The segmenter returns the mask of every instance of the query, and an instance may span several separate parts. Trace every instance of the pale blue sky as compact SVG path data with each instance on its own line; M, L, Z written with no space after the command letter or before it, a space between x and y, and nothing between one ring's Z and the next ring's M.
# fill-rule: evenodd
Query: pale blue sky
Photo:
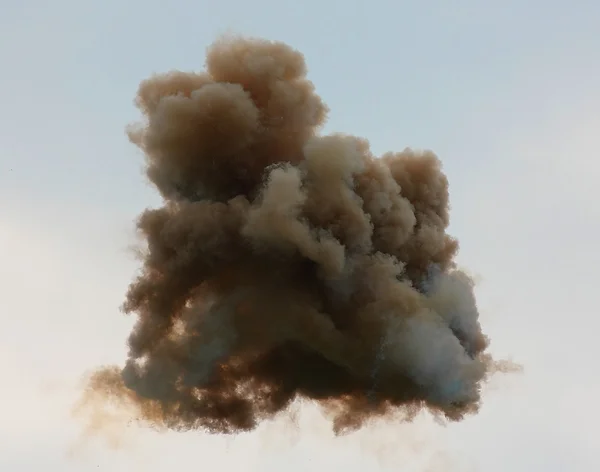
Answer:
M4 374L0 391L0 469L13 472L109 470L159 472L178 466L197 467L200 459L226 462L221 470L259 471L302 470L467 470L491 472L574 471L600 470L597 398L600 388L597 300L600 223L599 196L600 158L600 3L592 1L380 1L172 1L83 2L72 0L0 0L0 371ZM306 413L296 442L281 437L279 425L233 442L193 435L160 435L131 431L127 436L135 443L115 452L94 441L72 459L65 455L77 437L77 424L67 417L80 372L104 362L121 362L131 321L117 311L137 264L126 251L133 240L132 218L142 209L159 201L141 177L142 157L124 136L124 126L139 116L132 103L139 82L153 72L202 69L205 49L219 33L228 31L285 41L305 53L311 78L332 112L325 131L341 131L367 137L376 153L412 146L432 149L442 158L451 183L452 231L461 241L460 261L482 280L478 290L484 327L498 356L512 356L526 366L525 374L496 380L487 391L480 415L442 429L426 419L409 426L391 425L336 442L326 436L326 426ZM410 469L409 462L424 460Z

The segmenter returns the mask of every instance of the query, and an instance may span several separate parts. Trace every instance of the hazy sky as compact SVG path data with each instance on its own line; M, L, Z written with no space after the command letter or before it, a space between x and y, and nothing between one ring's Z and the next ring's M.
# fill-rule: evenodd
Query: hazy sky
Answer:
M0 0L0 373L0 471L160 471L220 464L221 471L383 470L519 472L600 470L597 400L600 396L598 289L600 218L600 89L600 3L591 0L486 2L473 0L353 1L142 1ZM125 359L125 340L132 322L117 310L137 266L127 247L133 243L133 217L159 200L143 179L141 155L126 139L123 127L139 117L132 103L139 81L156 71L202 69L205 47L226 30L284 41L305 53L311 79L332 111L326 131L341 131L367 137L376 153L412 146L433 149L442 159L451 184L452 231L461 241L460 262L478 277L482 322L498 358L510 356L525 366L524 374L498 378L486 390L481 414L444 428L424 419L413 425L389 425L336 441L327 436L327 425L306 413L298 430L275 425L249 437L226 441L197 434L162 435L130 429L122 449L110 449L99 440L77 446L79 424L68 417L79 377L88 368Z

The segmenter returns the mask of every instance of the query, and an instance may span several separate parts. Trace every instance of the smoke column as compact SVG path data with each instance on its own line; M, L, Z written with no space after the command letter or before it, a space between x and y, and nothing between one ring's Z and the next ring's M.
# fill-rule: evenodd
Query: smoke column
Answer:
M472 280L453 263L459 243L445 232L449 222L448 182L434 153L408 150L374 157L365 139L340 134L319 136L328 111L308 80L303 55L283 43L224 36L208 49L204 73L171 72L142 81L136 102L146 120L128 131L130 138L146 155L148 177L163 197L164 206L144 211L136 222L145 243L142 271L129 287L123 311L137 315L137 323L128 340L129 354L124 367L105 367L91 375L89 393L125 402L136 408L138 419L152 426L179 430L201 429L220 434L251 430L302 397L320 404L338 433L359 428L369 419L399 411L416 412L423 408L454 421L479 409L481 383L499 366L486 352L488 341L481 331Z

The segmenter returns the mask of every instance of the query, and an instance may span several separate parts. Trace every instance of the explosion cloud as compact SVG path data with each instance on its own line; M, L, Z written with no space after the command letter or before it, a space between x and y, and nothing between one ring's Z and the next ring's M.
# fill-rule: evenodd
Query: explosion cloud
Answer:
M497 365L486 352L488 342L481 330L471 279L455 266L458 242L445 232L449 222L448 182L434 153L406 150L374 157L366 140L342 134L319 136L328 110L307 79L303 55L284 44L262 40L224 37L208 48L205 73L170 72L141 82L136 102L147 121L129 130L130 139L145 152L148 176L164 198L164 207L143 211L137 225L147 244L141 273L129 288L123 311L137 314L139 320L130 336L126 366L102 368L91 377L91 391L105 397L125 400L137 407L139 419L155 426L177 429L203 429L218 433L250 430L288 407L298 397L318 402L329 415L337 432L360 427L367 419L400 410L417 411L422 407L456 421L479 408L481 384Z

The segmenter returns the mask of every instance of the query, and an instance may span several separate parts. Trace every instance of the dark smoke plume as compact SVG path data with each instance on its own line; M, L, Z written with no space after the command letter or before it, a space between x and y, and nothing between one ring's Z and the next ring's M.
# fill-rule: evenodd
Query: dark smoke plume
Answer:
M249 430L287 408L296 397L317 401L330 416L337 432L359 428L367 419L400 410L416 412L422 407L455 421L479 408L481 383L500 366L485 351L489 343L480 328L471 279L452 262L459 244L448 233L448 182L434 153L406 150L374 157L364 139L343 135L320 136L317 132L326 119L327 109L307 79L303 55L282 43L226 37L219 40L208 50L205 73L172 72L142 81L136 101L147 122L129 131L130 138L147 156L147 175L164 199L164 207L143 211L137 224L147 244L141 275L130 285L123 311L137 314L138 321L129 339L129 356L124 368L108 367L91 376L90 392L135 405L139 419L156 427L231 432Z

